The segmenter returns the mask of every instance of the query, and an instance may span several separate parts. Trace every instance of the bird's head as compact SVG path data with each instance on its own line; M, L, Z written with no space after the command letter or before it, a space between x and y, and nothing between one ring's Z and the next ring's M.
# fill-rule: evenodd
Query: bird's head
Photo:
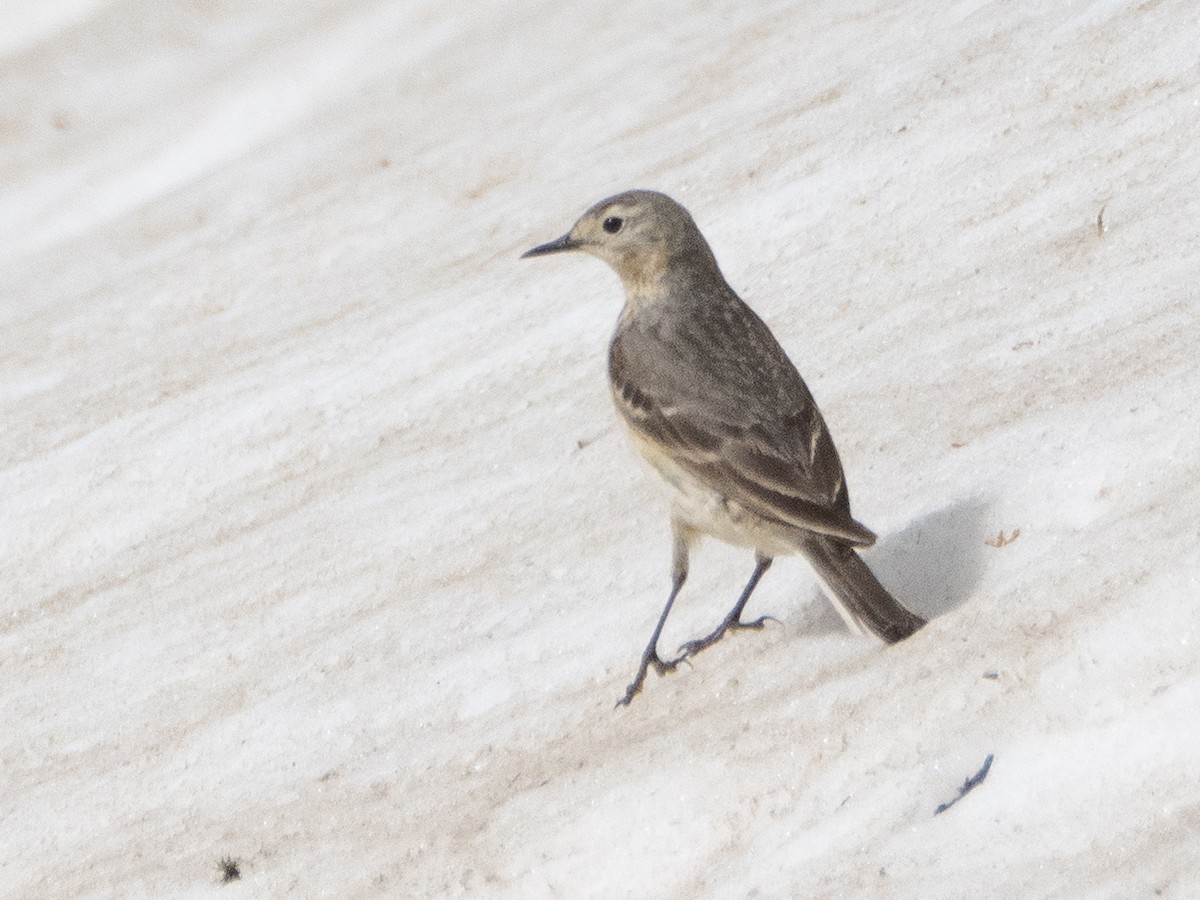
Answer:
M585 212L566 235L535 247L523 254L522 258L573 250L586 252L603 260L613 268L631 294L661 290L670 275L717 272L717 265L706 242L688 211L665 194L646 190L633 190L600 201Z

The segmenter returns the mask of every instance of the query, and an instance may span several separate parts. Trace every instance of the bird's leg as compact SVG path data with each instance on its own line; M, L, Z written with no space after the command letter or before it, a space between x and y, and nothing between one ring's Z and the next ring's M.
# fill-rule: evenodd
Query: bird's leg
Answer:
M663 628L674 602L686 579L688 570L688 549L693 533L679 522L673 522L674 541L673 564L673 587L648 644L644 652L635 678L628 686L624 696L617 702L617 706L628 706L631 701L641 690L650 666L661 676L674 670L683 659L683 655L669 661L662 660L657 653L657 644Z
M628 686L624 696L617 702L617 706L628 706L631 701L641 690L650 666L653 666L658 675L668 674L676 668L682 657L669 661L664 661L657 655L657 643L674 601L685 580L677 577L670 595L642 657L636 676Z
M762 576L772 564L773 559L758 553L756 557L756 567L753 573L735 605L715 630L705 637L687 642L680 647L681 655L675 663L694 655L716 643L730 630L751 629L761 629L767 620L775 621L773 617L765 615L750 622L743 622L740 617L744 608Z

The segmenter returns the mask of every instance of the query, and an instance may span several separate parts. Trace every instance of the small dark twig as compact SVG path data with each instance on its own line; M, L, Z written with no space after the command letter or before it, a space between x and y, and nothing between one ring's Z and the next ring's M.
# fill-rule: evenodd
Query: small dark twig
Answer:
M958 796L949 801L938 806L934 813L935 816L947 810L968 794L972 790L982 784L987 776L993 761L993 754L988 754L981 768L975 775L968 778L959 790Z

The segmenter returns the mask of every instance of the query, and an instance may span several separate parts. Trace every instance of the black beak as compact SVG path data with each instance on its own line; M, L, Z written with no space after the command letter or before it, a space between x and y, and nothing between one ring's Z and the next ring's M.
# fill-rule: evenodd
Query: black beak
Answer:
M525 258L572 250L580 247L580 242L572 238L569 233L557 239L537 246L523 253L520 258Z

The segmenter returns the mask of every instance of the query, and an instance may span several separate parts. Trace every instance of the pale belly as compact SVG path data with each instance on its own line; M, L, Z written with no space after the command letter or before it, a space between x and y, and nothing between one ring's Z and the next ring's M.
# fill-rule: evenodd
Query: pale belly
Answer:
M629 436L639 454L658 476L655 480L664 491L675 517L699 533L709 535L732 545L755 549L770 557L795 554L797 550L794 536L796 529L765 520L736 502L728 499L692 475L654 445L630 431Z

